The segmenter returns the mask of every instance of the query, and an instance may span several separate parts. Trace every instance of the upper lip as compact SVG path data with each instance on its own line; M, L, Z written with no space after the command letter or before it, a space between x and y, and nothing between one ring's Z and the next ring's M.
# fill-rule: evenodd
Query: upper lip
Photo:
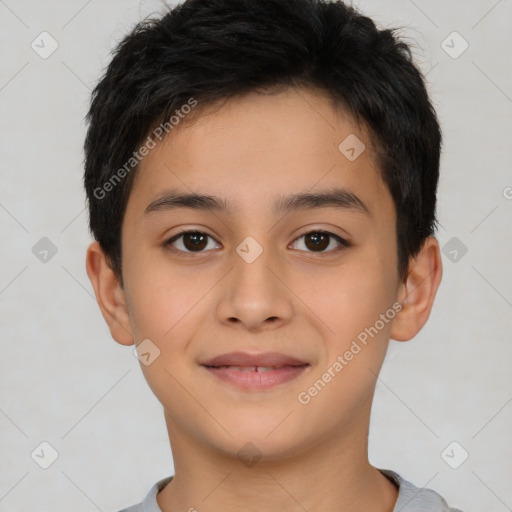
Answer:
M201 363L202 365L216 367L224 366L257 367L301 366L309 364L294 357L284 354L276 352L271 352L251 353L238 351L219 355L213 358L207 360Z

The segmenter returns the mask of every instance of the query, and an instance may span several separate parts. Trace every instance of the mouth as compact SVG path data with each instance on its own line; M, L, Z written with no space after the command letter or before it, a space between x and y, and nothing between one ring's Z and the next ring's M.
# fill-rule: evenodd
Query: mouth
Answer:
M242 366L226 365L228 366L206 366L209 368L228 369L237 371L248 372L267 372L276 370L288 367L284 365L282 366L265 367L263 366L250 366L246 367ZM298 365L299 367L304 365ZM290 367L295 367L294 365Z
M271 388L291 382L304 373L310 364L287 355L276 353L266 353L254 354L239 352L235 352L228 354L223 354L201 364L207 371L217 379L223 382L247 391L252 390L257 391Z

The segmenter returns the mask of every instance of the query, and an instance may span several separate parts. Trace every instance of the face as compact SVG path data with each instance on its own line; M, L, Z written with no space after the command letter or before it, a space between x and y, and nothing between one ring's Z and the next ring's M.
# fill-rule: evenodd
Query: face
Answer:
M137 346L145 339L148 365L140 364L148 383L163 406L170 429L190 435L206 447L234 454L250 441L268 459L291 456L334 437L366 436L368 416L376 379L386 351L396 309L398 282L396 245L396 215L392 199L380 176L369 137L348 117L334 112L328 100L314 91L290 89L275 95L251 95L230 100L221 107L204 112L193 122L172 133L145 157L140 165L127 206L122 231L123 291L130 322L129 329ZM242 351L242 360L231 357L211 363L214 357ZM279 355L265 360L268 351ZM208 196L186 199L180 195Z

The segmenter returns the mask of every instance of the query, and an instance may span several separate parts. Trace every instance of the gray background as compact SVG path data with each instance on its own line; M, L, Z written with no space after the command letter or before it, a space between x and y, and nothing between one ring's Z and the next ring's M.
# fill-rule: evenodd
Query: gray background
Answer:
M85 271L84 256L89 241L82 180L84 121L91 87L97 81L114 45L138 20L163 6L159 1L83 0L54 1L0 0L0 130L1 152L0 223L3 250L0 271L0 306L2 342L0 408L0 511L109 511L140 501L155 481L173 473L172 458L160 404L148 389L131 348L118 346L110 337L96 303ZM382 26L408 26L401 34L415 47L415 59L426 74L445 137L439 196L439 240L443 248L444 276L429 323L414 340L402 344L393 341L377 387L370 437L371 460L374 465L395 470L419 486L433 487L454 507L491 512L512 510L511 378L510 374L512 318L512 208L511 137L512 87L511 66L512 2L504 0L461 1L366 0L355 3ZM39 466L52 461L46 441L58 452L58 459L46 470ZM42 31L47 31L59 46L51 56L40 57L53 43ZM470 46L459 56L465 42L452 32L456 31ZM463 459L466 450L470 457L456 469Z

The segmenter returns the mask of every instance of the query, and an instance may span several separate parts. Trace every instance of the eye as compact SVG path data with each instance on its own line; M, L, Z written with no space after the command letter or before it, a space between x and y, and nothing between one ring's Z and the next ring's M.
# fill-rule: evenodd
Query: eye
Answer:
M164 246L172 246L172 248L186 253L200 252L204 252L205 249L211 249L217 247L208 247L208 239L214 240L209 234L195 230L188 231L183 231L175 235L166 242Z
M324 253L336 252L352 245L348 241L337 235L326 231L317 230L303 234L295 240L304 239L304 243L305 249L299 247L299 250L305 250L309 252ZM211 236L206 233L197 230L181 231L169 239L164 245L169 246L174 250L185 253L199 253L209 249L219 248L218 244L209 247L209 240L214 240ZM332 248L333 242L335 246Z
M311 231L297 238L296 240L305 239L303 244L308 251L320 253L333 252L349 247L351 245L348 241L337 235L326 231ZM338 245L333 248L331 242L334 240ZM332 249L325 250L330 247Z

